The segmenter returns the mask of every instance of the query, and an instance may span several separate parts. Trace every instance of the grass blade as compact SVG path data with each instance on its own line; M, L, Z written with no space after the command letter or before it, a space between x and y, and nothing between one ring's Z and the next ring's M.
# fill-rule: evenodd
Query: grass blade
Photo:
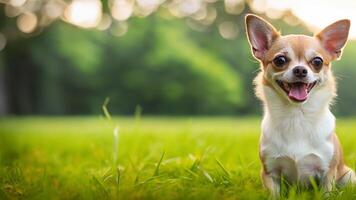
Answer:
M227 170L219 160L215 158L216 161L219 166L228 177L230 177L230 174Z
M119 146L119 128L120 127L116 126L113 131L113 140L114 138L113 145L113 165L115 166L117 165Z
M159 174L159 172L160 166L164 157L165 153L165 152L164 150L159 161L157 164L154 174L154 176L158 176Z
M108 103L109 104L110 99L111 98L107 97L104 102L102 106L102 109L106 118L111 122L111 118L112 119L110 114L107 108Z
M109 194L104 185L94 176L92 176L93 178L93 180L95 184L105 196L107 200L108 196L109 198Z
M201 168L199 168L200 170L207 179L212 183L214 183L214 180L210 174L205 170Z

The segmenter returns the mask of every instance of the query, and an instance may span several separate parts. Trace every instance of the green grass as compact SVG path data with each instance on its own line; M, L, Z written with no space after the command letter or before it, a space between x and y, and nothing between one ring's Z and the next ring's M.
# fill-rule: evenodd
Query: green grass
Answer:
M225 118L221 117L211 118L173 118L167 117L155 118L151 117L139 118L113 118L111 122L102 118L84 118L80 117L68 118L48 118L6 118L0 119L0 199L269 199L269 194L262 187L259 176L260 164L258 157L258 147L260 120L256 118ZM355 169L356 153L356 119L343 119L338 121L337 131L343 144L346 162ZM289 199L320 199L326 196L320 190L300 191L293 188L282 198ZM348 187L343 189L336 190L328 195L328 199L356 199L356 189ZM119 138L114 138L114 129L117 124L119 128Z

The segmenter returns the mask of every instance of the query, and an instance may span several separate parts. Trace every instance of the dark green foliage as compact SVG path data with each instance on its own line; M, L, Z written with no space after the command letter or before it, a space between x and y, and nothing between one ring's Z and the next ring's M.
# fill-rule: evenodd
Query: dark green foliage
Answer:
M233 15L223 14L222 7L216 6L219 14L215 23L204 32L193 31L187 25L184 19L167 19L159 12L144 18L133 18L128 21L128 32L122 37L112 36L111 30L103 31L82 29L57 20L38 35L28 38L18 35L8 42L7 47L1 52L0 77L1 88L0 97L6 104L0 113L8 112L12 114L99 114L101 106L106 96L111 99L110 110L115 114L132 114L139 104L145 114L174 114L178 115L191 114L255 114L261 112L260 104L254 95L252 81L259 69L258 63L252 56L244 33L243 14L237 16ZM340 115L351 115L356 113L356 108L353 104L356 100L355 92L352 87L356 71L353 66L356 43L350 40L341 61L336 62L334 67L339 81L339 95L334 110ZM226 20L238 23L239 34L235 40L224 40L217 29L219 23ZM284 33L308 33L304 27L287 25L281 20L271 21ZM11 24L15 21L8 18L5 24Z
M69 25L58 23L53 25L30 45L32 59L38 69L39 78L36 82L38 108L33 113L52 114L72 114L97 113L105 97L111 97L111 112L128 114L133 112L136 105L141 105L146 113L197 114L222 113L234 113L233 109L242 105L243 101L240 94L243 93L239 76L227 63L208 50L200 47L187 37L190 30L180 22L175 20L164 20L160 18L151 17L147 19L136 19L131 22L129 32L122 38L114 37L105 32L81 30Z

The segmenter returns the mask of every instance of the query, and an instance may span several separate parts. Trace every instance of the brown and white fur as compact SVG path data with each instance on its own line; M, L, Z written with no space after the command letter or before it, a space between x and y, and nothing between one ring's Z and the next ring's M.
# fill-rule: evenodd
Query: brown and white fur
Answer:
M298 35L289 35L283 36L270 24L261 18L251 14L246 16L246 27L248 39L254 56L261 63L261 70L255 80L257 96L262 100L264 108L264 115L261 126L262 130L260 141L260 157L263 167L261 175L264 186L270 190L273 194L278 195L280 190L280 180L282 176L287 182L310 185L310 177L317 178L320 182L320 186L329 192L334 184L343 185L350 182L356 183L355 172L345 165L343 161L342 149L335 131L335 117L328 108L336 95L336 84L331 69L331 62L340 58L342 50L347 40L350 24L349 20L340 20L330 25L314 36Z

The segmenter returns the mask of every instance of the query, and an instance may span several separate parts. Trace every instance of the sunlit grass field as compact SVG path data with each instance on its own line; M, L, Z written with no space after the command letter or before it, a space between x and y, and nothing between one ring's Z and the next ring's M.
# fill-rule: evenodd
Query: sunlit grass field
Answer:
M259 118L191 117L120 117L110 120L100 117L78 117L64 118L29 117L25 118L0 118L0 199L268 199L269 195L263 188L259 179L260 163L258 158ZM346 162L355 169L356 155L356 119L338 119L337 130L344 148ZM356 189L349 187L342 189L336 189L327 195L317 189L306 191L299 191L294 187L282 198L291 199L356 199Z

